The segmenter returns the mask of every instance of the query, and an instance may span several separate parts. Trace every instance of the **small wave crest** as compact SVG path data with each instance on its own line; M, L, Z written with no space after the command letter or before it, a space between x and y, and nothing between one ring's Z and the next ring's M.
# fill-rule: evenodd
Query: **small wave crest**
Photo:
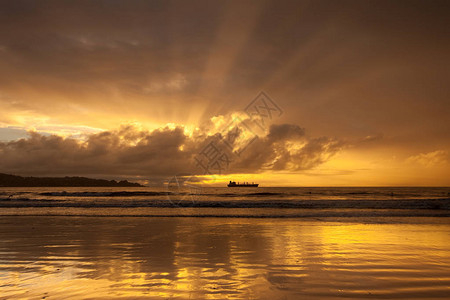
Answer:
M120 207L124 208L135 207L175 207L198 208L246 208L250 209L257 208L311 209L418 209L450 210L450 201L447 199L437 199L377 200L288 200L213 200L196 201L181 199L172 199L169 201L163 198L155 199L139 199L119 198L113 201L99 198L78 200L62 199L40 199L18 198L0 198L0 207L96 207L101 208Z
M169 191L158 192L150 191L124 191L102 192L73 192L60 191L56 192L42 192L37 194L41 196L54 197L119 197L147 196L183 195L209 196L220 197L250 197L273 196L279 196L281 197L287 195L282 193L266 192L244 193L221 193L217 194L207 193L194 193L178 191L179 192Z
M164 195L171 194L171 192L163 192L141 191L128 191L106 192L69 192L64 191L60 192L45 192L39 193L39 195L52 197L52 196L75 197L122 197L143 196L160 196Z

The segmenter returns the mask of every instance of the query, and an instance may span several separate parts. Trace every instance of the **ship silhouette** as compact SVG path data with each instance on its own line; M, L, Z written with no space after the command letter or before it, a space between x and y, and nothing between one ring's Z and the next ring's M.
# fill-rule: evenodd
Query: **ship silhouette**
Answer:
M251 184L247 182L239 183L240 182L236 183L235 181L230 181L228 185L226 186L231 187L258 187L259 185L260 184L256 184L252 182Z

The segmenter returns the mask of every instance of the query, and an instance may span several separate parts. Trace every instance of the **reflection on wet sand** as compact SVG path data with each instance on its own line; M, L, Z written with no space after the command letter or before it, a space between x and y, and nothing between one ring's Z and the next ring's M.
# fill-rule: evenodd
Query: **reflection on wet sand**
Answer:
M336 223L310 220L288 219L167 218L58 217L3 217L0 221L0 299L46 297L46 299L75 298L93 298L212 299L296 299L302 296L311 298L348 297L362 298L383 297L418 298L447 297L450 291L450 226L443 219L442 224L380 224Z

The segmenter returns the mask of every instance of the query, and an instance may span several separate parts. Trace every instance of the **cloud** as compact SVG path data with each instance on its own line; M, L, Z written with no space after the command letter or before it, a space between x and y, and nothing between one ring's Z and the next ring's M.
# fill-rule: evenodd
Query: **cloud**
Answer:
M299 126L291 124L284 124L280 125L272 125L270 129L270 131L267 137L271 142L275 142L280 141L291 139L298 139L303 137L305 133L304 129L299 127Z
M133 177L137 176L153 178L162 178L179 174L204 175L206 170L197 163L196 158L202 157L208 159L213 156L205 154L209 145L214 144L220 152L228 156L229 162L219 170L212 167L209 169L210 173L255 173L270 169L294 172L311 169L325 162L342 148L341 142L325 137L311 138L306 135L304 129L296 125L288 124L272 125L264 136L255 136L250 140L243 138L245 131L235 131L236 128L242 128L243 121L225 131L209 133L198 130L189 135L182 126L160 128L152 131L141 129L134 125L125 125L116 130L91 134L83 139L53 135L44 135L34 132L29 132L29 137L14 141L0 143L0 172L27 175L72 175L122 177L126 176ZM234 133L234 139L226 138ZM212 164L212 160L206 163Z
M447 164L449 159L449 155L448 151L440 150L430 152L426 153L420 153L420 154L408 157L406 161L407 163L418 164L422 166L429 167L446 165Z

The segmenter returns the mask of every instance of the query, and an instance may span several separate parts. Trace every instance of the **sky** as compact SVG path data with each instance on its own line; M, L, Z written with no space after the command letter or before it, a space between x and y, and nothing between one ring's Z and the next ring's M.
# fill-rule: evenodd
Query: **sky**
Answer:
M20 1L0 1L0 172L30 176L81 176L137 180L150 185L160 184L174 176L182 176L203 184L221 185L227 180L256 181L266 186L450 186L450 94L449 79L450 27L448 23L449 1L71 1Z

